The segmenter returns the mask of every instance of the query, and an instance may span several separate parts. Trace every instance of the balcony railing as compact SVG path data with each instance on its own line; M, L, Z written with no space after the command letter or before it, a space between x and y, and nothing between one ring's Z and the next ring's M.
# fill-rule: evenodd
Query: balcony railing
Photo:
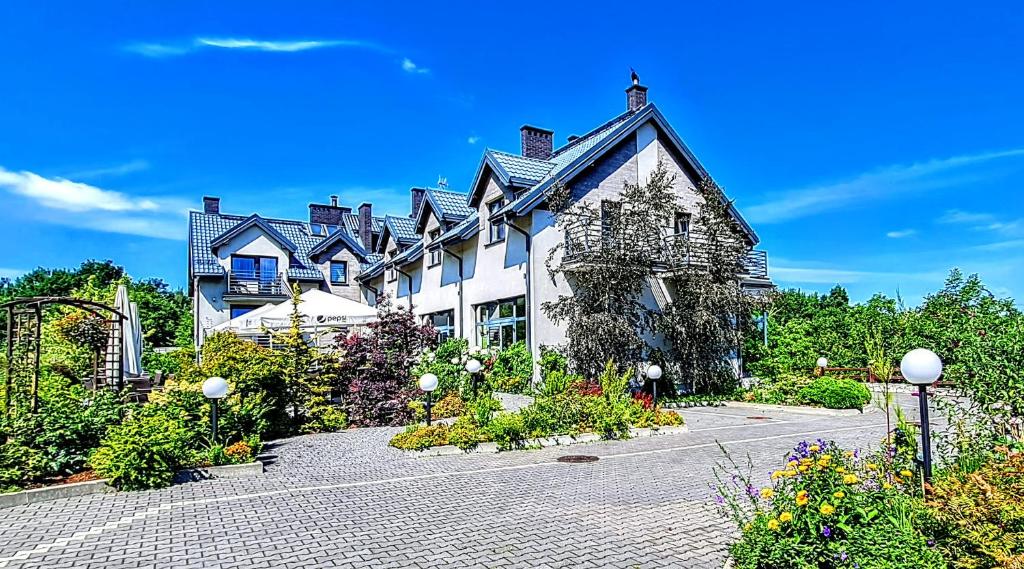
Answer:
M233 271L228 273L227 293L231 295L250 296L286 296L286 289L280 272L258 271Z
M633 235L619 235L606 231L597 223L570 226L565 233L565 248L563 259L566 263L584 265L593 263L602 255L629 255L639 253L654 253L654 257L669 269L706 265L709 260L709 241L705 235L695 232L664 236L656 229ZM749 278L768 280L767 259L766 252L749 250L741 260L742 273Z

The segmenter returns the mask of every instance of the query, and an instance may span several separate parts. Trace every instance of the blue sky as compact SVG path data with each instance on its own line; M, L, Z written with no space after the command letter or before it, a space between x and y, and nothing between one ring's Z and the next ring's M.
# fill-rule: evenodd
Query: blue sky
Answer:
M221 195L226 212L304 218L309 204L336 192L347 205L372 200L376 211L407 212L408 188L446 177L453 189L466 190L485 146L518 152L518 127L526 122L556 130L556 141L586 130L622 111L630 66L638 70L649 94L760 234L773 277L780 285L822 290L844 283L858 301L880 291L914 301L939 286L951 266L979 273L997 294L1024 298L1017 275L1024 273L1024 74L1024 8L1018 3L869 3L791 6L774 3L646 3L643 10L619 2L482 4L289 2L80 3L11 1L0 6L0 226L7 238L0 256L0 275L14 275L37 266L71 266L86 258L111 258L139 277L156 276L183 287L186 277L185 209L199 207L203 194Z

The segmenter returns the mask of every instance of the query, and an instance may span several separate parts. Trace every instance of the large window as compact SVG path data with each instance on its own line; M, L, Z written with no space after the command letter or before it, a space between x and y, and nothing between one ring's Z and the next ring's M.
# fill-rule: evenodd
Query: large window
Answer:
M347 261L331 261L330 266L330 280L332 284L347 284L347 280L348 268Z
M506 235L506 229L504 221L499 219L489 221L489 234L488 243L495 243L504 240ZM504 198L500 198L487 204L490 215L492 215L502 208L505 204Z
M231 268L233 277L240 280L251 280L263 282L271 282L277 279L278 273L278 259L275 257L265 257L235 255L231 257Z
M423 323L432 325L436 329L439 342L443 342L448 339L454 337L455 333L454 316L454 310L447 310L424 315L423 319Z
M483 347L497 347L504 348L518 341L525 341L527 333L527 318L525 296L497 301L476 306L476 322L479 345Z
M243 305L231 305L230 310L230 318L233 319L243 315L252 311L257 308L257 306Z
M688 235L689 233L691 217L689 213L683 212L676 212L675 215L673 227L675 235Z
M429 266L434 266L439 265L442 261L442 253L440 245L435 245L429 249ZM428 233L428 244L432 244L437 240L441 233L441 228L435 228Z

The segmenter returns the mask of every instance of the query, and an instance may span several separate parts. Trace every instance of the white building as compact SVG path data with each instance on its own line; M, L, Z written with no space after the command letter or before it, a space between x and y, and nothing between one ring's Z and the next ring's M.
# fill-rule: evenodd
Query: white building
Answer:
M701 200L694 188L707 172L653 103L647 103L647 89L635 80L626 92L626 111L555 149L553 131L523 125L520 155L486 149L467 194L427 188L411 190L411 214L373 218L368 205L361 206L358 216L339 206L311 205L311 222L315 221L314 208L337 208L340 221L320 235L308 223L225 216L217 212L193 213L190 235L190 280L195 301L197 342L201 342L203 331L264 298L263 292L288 294L282 284L286 279L347 296L354 295L372 306L383 293L435 325L442 336L467 337L472 345L506 345L523 339L537 358L542 345L557 345L565 341L564 332L542 313L541 303L573 292L563 277L552 279L545 264L551 250L568 241L545 204L546 192L556 184L566 185L577 202L591 202L602 211L619 200L625 183L643 184L660 161L674 174L682 212L662 223L665 236L689 233L689 219ZM754 288L770 287L765 253L753 250L759 238L735 209L731 210L751 249L744 285ZM652 279L644 299L652 308L670 301L674 292L662 279ZM258 294L238 295L239 269L249 278L254 262L233 259L252 257L275 260L258 262L259 283L245 285ZM346 263L347 277L342 285L330 278L338 262ZM568 245L555 254L561 256L579 249L581 236L569 236ZM277 278L263 274L266 265Z

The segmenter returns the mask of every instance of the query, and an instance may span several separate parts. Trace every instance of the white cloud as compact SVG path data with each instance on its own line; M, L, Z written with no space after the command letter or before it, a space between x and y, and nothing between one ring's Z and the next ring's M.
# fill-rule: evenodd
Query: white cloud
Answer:
M974 171L970 168L997 160L1024 156L1024 147L1010 150L932 160L908 165L896 165L861 174L848 180L787 191L777 194L770 201L743 208L745 216L754 223L772 223L781 222L874 201L888 199L904 194L959 186L991 177L991 173Z
M227 49L236 49L271 52L297 52L332 47L370 47L370 44L357 40L303 40L275 41L257 40L246 38L196 38L195 42L196 46L204 46Z
M472 135L474 136L469 136L467 139L467 143L473 145L477 144L480 140L479 136Z
M952 209L946 211L942 216L937 219L937 223L952 224L973 224L991 222L994 218L993 214L986 213L970 212L956 209Z
M41 206L33 208L29 214L39 220L50 223L111 233L119 233L171 239L184 239L186 224L184 213L186 205L179 200L168 198L143 198L58 177L48 178L27 171L13 172L0 167L0 188L11 194L23 197Z
M153 43L135 43L124 46L125 51L152 58L164 58L183 55L193 50L190 45L180 45Z
M913 229L906 229L902 230L889 231L885 235L890 238L897 239L903 238L915 235L917 231Z
M404 58L401 63L402 69L407 72L417 74L426 74L430 72L429 69L420 67L408 58Z

